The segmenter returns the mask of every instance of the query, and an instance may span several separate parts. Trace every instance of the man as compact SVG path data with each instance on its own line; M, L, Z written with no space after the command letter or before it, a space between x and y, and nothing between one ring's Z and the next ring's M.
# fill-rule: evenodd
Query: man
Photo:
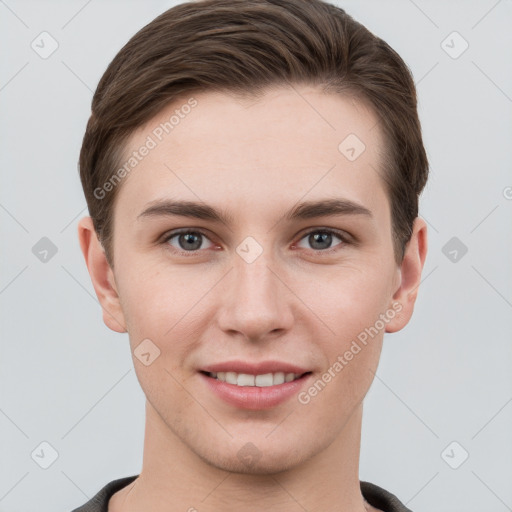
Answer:
M80 174L90 213L77 226L81 247L108 328L128 334L137 376L147 399L143 466L140 473L111 482L77 512L187 511L371 511L400 512L409 510L392 493L358 478L363 400L376 373L384 334L401 330L411 318L427 250L426 224L418 215L418 198L427 180L428 162L422 141L414 84L407 66L391 48L339 8L319 0L208 0L181 4L165 12L137 33L112 61L97 87L80 156Z

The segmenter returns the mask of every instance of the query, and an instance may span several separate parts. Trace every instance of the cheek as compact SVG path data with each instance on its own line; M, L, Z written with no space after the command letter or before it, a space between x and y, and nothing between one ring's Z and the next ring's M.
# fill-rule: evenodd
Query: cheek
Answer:
M196 350L209 313L205 308L208 303L208 292L216 283L213 275L211 280L203 273L195 272L194 275L181 269L172 271L157 270L155 266L151 272L133 272L125 282L128 285L123 288L123 310L127 323L132 353L136 357L138 346L145 340L150 339L161 352L153 364L154 372L150 374L141 369L140 377L144 379L152 379L156 372L170 371L174 376L180 374L180 380L184 378L183 370L188 355ZM137 367L141 365L134 356L134 363ZM159 378L169 379L169 375L163 374Z
M385 327L382 315L388 311L390 298L386 269L376 265L367 267L366 271L359 270L351 273L350 277L338 281L330 286L329 304L323 303L323 311L329 311L330 316L325 320L336 334L326 338L324 350L328 355L329 365L327 370L331 379L325 399L340 404L341 410L347 411L357 404L366 394L373 380L379 361Z
M184 382L183 363L187 355L195 346L190 340L190 319L200 295L193 292L194 288L171 274L157 271L140 273L134 272L129 278L127 287L123 289L123 308L129 329L129 337L134 367L141 387L150 403L159 411L171 401L173 410L179 417L181 409L191 405L181 386ZM144 353L149 353L150 362L144 360ZM197 303L196 308L200 309Z
M150 265L146 265L139 271L136 266L126 273L126 278L122 282L126 285L122 287L123 305L123 311L128 318L128 322L131 327L131 332L148 337L154 336L160 338L180 320L198 299L197 286L183 278L183 273L167 271L163 272L157 269L147 270Z
M371 328L390 305L389 287L385 270L369 266L367 269L357 268L347 268L333 269L330 279L321 278L304 280L298 295L302 297L308 297L307 304L311 310L321 321L322 329L325 333L321 338L331 347L330 354L332 358L332 350L338 352L342 350L367 329ZM376 327L382 328L380 322Z

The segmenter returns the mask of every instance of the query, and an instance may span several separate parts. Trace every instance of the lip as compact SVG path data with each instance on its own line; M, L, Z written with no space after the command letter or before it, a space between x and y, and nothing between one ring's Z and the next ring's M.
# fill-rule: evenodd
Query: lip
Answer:
M275 360L271 360L258 362L252 362L236 360L217 363L200 368L201 371L212 373L213 372L232 372L256 375L281 372L286 373L293 373L301 375L310 371L312 371L295 365Z
M251 410L261 410L273 408L297 395L306 384L312 376L312 372L291 364L274 361L268 361L257 363L253 363L238 361L233 361L209 365L199 370L199 376L211 392L228 404L240 409ZM211 377L206 373L217 372L226 372L231 371L238 373L245 373L253 375L278 372L298 374L302 376L293 381L271 386L262 387L252 386L237 386Z

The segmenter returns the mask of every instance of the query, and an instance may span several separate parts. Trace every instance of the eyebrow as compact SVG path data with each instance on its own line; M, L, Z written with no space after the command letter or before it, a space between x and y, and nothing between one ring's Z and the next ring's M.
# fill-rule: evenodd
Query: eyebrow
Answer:
M228 224L232 224L235 217L223 209L217 209L204 203L191 201L177 200L157 200L149 203L145 209L137 216L137 220L150 217L173 216L180 216L197 219L206 220ZM301 202L285 213L285 219L289 221L298 220L306 220L324 216L339 215L363 215L372 218L373 216L370 210L362 205L351 200L342 198Z

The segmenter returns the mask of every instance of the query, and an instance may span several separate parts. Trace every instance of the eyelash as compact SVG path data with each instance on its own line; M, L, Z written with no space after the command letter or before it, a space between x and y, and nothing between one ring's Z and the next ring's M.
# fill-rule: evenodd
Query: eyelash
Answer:
M343 246L352 244L352 242L347 235L337 230L330 228L314 228L307 232L300 238L299 242L308 236L314 233L318 233L334 235L340 239L341 243L331 248L320 250L310 249L314 252L323 255L329 255L341 249ZM169 245L168 242L175 237L182 234L200 234L209 240L208 234L200 229L191 229L189 228L171 232L164 237L161 243ZM170 246L172 251L180 255L191 257L195 256L202 251L201 249L190 251L185 251L177 249L174 247Z

